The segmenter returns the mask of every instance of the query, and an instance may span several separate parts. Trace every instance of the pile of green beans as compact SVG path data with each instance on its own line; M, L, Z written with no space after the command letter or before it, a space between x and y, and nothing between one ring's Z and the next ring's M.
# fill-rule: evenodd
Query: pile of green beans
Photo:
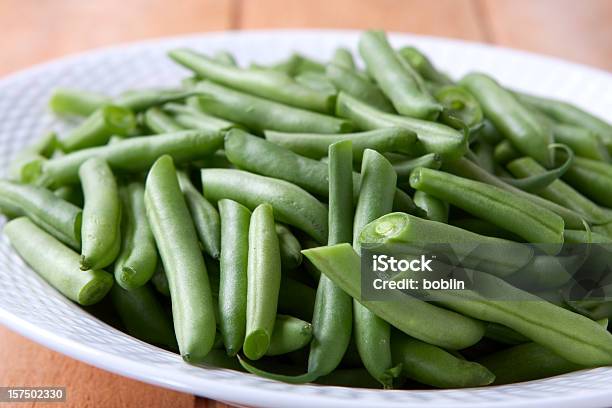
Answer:
M296 54L277 64L240 66L227 51L208 56L191 49L171 49L169 57L191 73L174 88L128 90L116 96L63 88L52 93L48 106L56 115L82 121L64 135L52 131L14 156L6 180L0 180L0 212L9 219L3 230L17 253L40 276L67 298L85 307L109 299L103 318L133 336L181 355L186 362L242 370L278 381L378 388L465 388L527 381L612 363L612 336L607 329L611 301L569 300L563 296L569 277L557 269L577 262L577 257L554 258L568 244L612 244L612 125L569 103L513 91L486 74L474 72L456 80L440 70L422 51L409 45L395 50L383 32L369 31L362 34L357 48L363 64L346 48L338 48L327 62ZM431 302L407 295L384 302L361 297L361 254L368 244L446 245L454 255L467 256L473 243L492 248L469 258L467 273L480 278L489 293L511 301L494 300L475 290L445 290ZM542 291L532 295L518 288L526 281ZM611 252L603 249L596 256L608 257Z

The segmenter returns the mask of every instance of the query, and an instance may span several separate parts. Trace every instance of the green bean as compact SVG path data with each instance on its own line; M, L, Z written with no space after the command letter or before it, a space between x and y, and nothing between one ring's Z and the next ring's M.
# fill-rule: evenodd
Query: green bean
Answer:
M486 367L495 374L495 379L494 384L507 384L527 381L556 376L568 372L577 371L587 367L578 365L563 358L552 351L536 343L525 343L485 356L477 361Z
M422 167L436 169L440 168L442 164L442 159L440 155L435 153L431 153L418 157L404 160L393 164L394 169L397 174L398 182L401 183L408 182L410 175L415 168Z
M365 149L362 165L362 180L353 225L353 247L359 252L359 235L363 227L371 221L391 211L397 177L391 164L381 155L372 149ZM393 366L390 345L390 325L356 300L353 300L354 337L360 356L368 372L382 383L385 388L392 387L393 378L397 376L397 369Z
M172 117L168 115L158 107L153 107L146 110L144 116L144 121L146 125L150 130L156 134L161 134L166 133L177 132L183 130L183 127L178 123Z
M542 197L577 212L581 214L589 221L601 224L611 220L611 216L607 214L596 204L578 192L561 180L556 180L536 193ZM536 175L545 171L539 164L529 157L525 157L510 162L507 167L515 177L526 177Z
M564 144L571 148L577 156L608 163L610 160L610 155L596 133L590 130L575 126L561 124L557 124L553 126L553 133L556 142Z
M57 197L50 191L43 188L27 185L22 185L8 181L0 180L0 208L7 208L11 210L13 216L25 215L41 228L73 249L80 249L81 240L82 210L76 206Z
M55 288L69 299L83 305L91 305L100 301L109 291L113 283L112 276L103 270L92 269L85 271L80 270L79 265L80 258L78 254L61 243L27 218L21 217L7 223L4 228L4 232L14 248L27 264Z
M278 307L279 312L291 315L307 321L313 321L313 311L315 307L315 301L316 291L309 286L303 283L285 276L281 277L281 288L279 292Z
M449 244L453 253L461 257L464 265L468 267L479 269L498 276L506 276L524 267L532 259L533 253L532 249L524 245L496 238L479 235L441 222L427 220L402 213L389 213L373 221L364 227L359 237L359 242L366 243L399 244L417 246L421 244ZM485 245L486 250L474 251L473 244L481 244Z
M73 204L78 207L82 208L84 203L83 193L79 185L65 185L53 191L54 195L68 202Z
M331 63L349 70L357 70L353 56L350 50L343 47L338 47L334 52L332 58Z
M88 116L103 106L111 103L111 98L105 95L98 93L86 91L61 88L56 88L53 92L49 101L49 107L56 115L65 115Z
M143 89L141 90L132 90L124 92L114 99L114 104L131 110L132 111L137 112L144 111L151 107L162 105L166 103L185 99L197 93L190 89Z
M487 143L483 142L477 142L472 145L472 150L477 163L482 168L490 173L495 173L495 167L494 150L493 146Z
M565 124L572 125L587 129L596 133L609 151L612 150L612 125L601 119L569 103L522 93L516 94L520 101L543 112L548 116L557 121Z
M444 108L440 116L442 122L452 127L462 130L465 126L470 127L475 126L481 123L483 119L483 113L480 105L473 95L464 88L459 86L450 85L439 88L433 95Z
M248 243L248 230L251 213L248 209L232 200L223 199L218 203L221 220L221 245L220 268L219 305L220 320L219 324L227 354L233 356L240 350L244 341L246 326L247 271Z
M426 213L429 220L436 221L441 223L445 223L448 221L449 205L445 202L440 200L421 191L416 191L414 195L414 200L416 205L423 209Z
M174 114L174 119L181 127L188 129L194 129L222 132L230 129L236 126L234 123L209 115L201 111L196 106L183 105L175 103L164 104L164 110L165 110Z
M287 74L272 70L244 69L219 63L213 59L188 49L175 49L168 53L171 59L193 71L200 76L226 86L261 97L304 109L322 112L327 112L332 109L334 101L334 94L317 92L296 82Z
M467 316L503 325L523 335L574 363L589 366L607 365L612 363L612 335L595 321L545 301L541 298L516 288L503 280L490 274L464 269L470 279L477 279L479 283L479 290L454 290L436 291L437 304ZM405 274L399 273L397 280L407 276L416 279L427 278L427 272L411 271ZM425 290L422 292L431 294L431 291Z
M336 87L329 78L328 78L322 73L311 72L307 72L298 75L294 77L295 82L311 89L318 92L334 95L334 97L337 92Z
M530 242L539 243L562 244L564 223L561 217L549 210L522 197L517 196L498 187L456 176L436 170L422 168L414 171L410 178L410 183L413 188L423 191L507 230L516 234ZM548 245L547 251L554 251L555 245Z
M394 360L402 364L402 373L409 378L424 384L440 388L461 388L482 386L490 384L494 381L495 377L488 369L477 363L464 360L440 348L409 337L402 333L395 332L391 340Z
M486 327L485 337L489 338L500 343L506 344L513 345L521 344L531 342L528 338L517 332L505 326L495 323L488 323Z
M231 53L222 50L214 54L213 59L219 63L220 63L227 66L236 66L238 65L234 57Z
M114 266L115 281L126 290L131 290L142 286L149 281L156 271L157 263L157 252L154 239L145 213L144 196L144 185L139 182L131 182L124 186L121 186L119 192L122 203L121 220L122 218L121 229L122 236L121 243L121 248Z
M270 131L265 132L266 139L273 143L287 148L298 154L315 159L320 159L327 156L329 146L334 143L345 140L352 140L353 150L353 156L359 163L362 159L364 150L369 148L377 151L381 153L386 152L397 152L410 153L412 147L416 140L416 134L407 129L399 128L387 128L363 132L334 135L330 134L304 134L286 133Z
M565 224L565 228L579 229L583 228L583 216L576 212L550 201L536 195L525 192L507 183L468 160L464 158L458 160L444 162L443 169L453 173L461 177L467 178L494 186L501 189L505 190L513 195L532 202L553 212L561 217Z
M497 144L494 149L494 153L493 154L495 162L499 164L504 165L511 161L521 157L521 153L515 149L511 142L507 138Z
M552 157L547 146L554 142L552 133L542 125L532 113L520 104L512 94L503 88L493 79L483 74L471 73L461 79L460 84L466 87L471 94L478 100L486 117L490 119L498 130L520 151L524 154L532 157L545 166L552 164Z
M270 340L270 343L266 355L271 356L286 354L305 347L311 341L313 334L312 325L309 323L294 317L285 315L278 315L275 320L274 327Z
M220 253L220 233L220 219L219 214L213 205L209 202L203 196L193 185L188 175L184 172L178 172L179 183L198 235L200 241L206 253L215 259L219 259Z
M352 69L334 64L329 64L326 69L326 75L337 89L365 103L385 112L396 112L392 104L379 87L368 80Z
M401 294L401 299L393 299L398 301L381 302L361 300L362 304L403 332L413 337L428 343L452 350L462 349L470 346L478 342L484 333L484 326L481 322L451 311L443 309L410 296ZM357 299L361 297L360 271L361 267L359 257L348 243L303 250L303 254L318 268L334 282L351 296ZM404 317L410 315L410 320Z
M200 107L207 113L241 124L258 131L262 131L266 129L291 132L342 133L350 131L353 127L348 121L314 112L308 111L250 95L221 86L208 81L201 81L195 88L199 93L199 99Z
M158 259L157 263L157 267L155 272L151 279L153 285L159 293L169 298L170 294L169 284L163 268L162 261L161 263Z
M79 173L85 201L83 212L81 232L82 240L81 270L104 268L114 262L118 255L121 248L121 239L120 228L122 215L121 206L117 184L111 169L103 159L97 158L88 159L80 168ZM126 283L124 278L121 283Z
M485 117L483 120L483 124L482 128L478 132L478 137L482 139L485 142L494 145L500 142L504 139L503 135L498 131L490 120Z
M563 178L575 188L580 191L599 204L608 207L612 207L612 167L609 163L580 157L576 157L573 162L572 166L568 169Z
M278 237L281 260L281 262L283 269L291 270L296 268L302 263L301 245L297 239L290 230L289 228L282 224L276 222L275 229Z
M358 128L365 130L371 130L388 127L401 127L416 133L418 140L418 146L422 151L415 154L437 153L445 158L456 159L462 156L467 150L467 137L459 131L445 125L413 118L386 113L378 110L340 91L337 101L336 112L338 116L352 120Z
M250 220L249 233L247 277L248 277L247 292L246 325L246 333L242 351L249 359L254 360L261 358L268 351L276 317L281 275L281 265L278 239L274 226L273 207L268 203L258 205L254 210Z
M398 50L398 55L402 58L425 79L440 85L452 85L453 81L445 74L437 70L428 58L420 51L414 47L404 47Z
M181 356L188 362L195 363L203 361L213 345L215 337L215 319L212 295L206 267L198 243L197 235L179 185L172 158L166 155L158 159L149 172L145 186L145 203L147 216L159 251L170 288L174 326Z
M202 169L201 173L204 196L208 199L215 202L225 198L234 200L252 209L263 203L270 203L274 209L275 215L277 220L293 226L307 233L319 242L324 242L327 235L327 210L324 205L304 190L288 182L239 170L221 169Z
M110 292L110 296L113 306L130 335L149 343L167 347L176 351L177 347L176 339L173 330L172 323L162 306L156 298L151 288L147 285L138 287L128 291L118 285L114 285Z
M450 221L450 225L482 235L493 237L506 239L507 240L520 242L521 238L516 235L501 228L487 221L477 218L463 218L459 219L454 219Z
M99 157L107 161L111 168L116 171L129 172L139 172L147 170L159 156L166 154L171 156L178 163L185 163L213 153L223 145L223 135L216 132L197 130L190 130L178 132L153 136L135 137L110 145L94 148L86 149L49 160L42 166L42 176L39 181L42 185L59 186L78 182L78 169L84 162L93 157Z
M125 108L114 105L107 105L94 112L82 123L74 129L63 139L60 142L62 149L67 152L103 145L107 143L111 136L116 135L127 136L135 129L136 123L135 117L131 111Z
M53 154L57 147L58 143L57 134L54 132L48 132L39 139L18 153L10 162L8 171L11 179L19 182L28 183L32 181L33 177L39 169L42 162Z
M366 64L368 72L374 78L385 94L391 101L398 112L403 115L430 120L435 120L443 108L428 92L420 75L408 64L401 59L390 46L384 33L379 31L367 31L361 35L359 43L359 51Z
M612 239L604 235L594 232L590 232L583 230L577 230L566 229L564 232L564 242L569 243L592 243L607 244L612 243Z

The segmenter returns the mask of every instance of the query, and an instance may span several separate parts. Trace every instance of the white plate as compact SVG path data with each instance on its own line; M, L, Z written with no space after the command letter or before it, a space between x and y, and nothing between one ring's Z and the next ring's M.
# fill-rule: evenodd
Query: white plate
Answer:
M134 339L95 319L64 298L27 267L10 248L5 237L0 240L0 321L10 328L53 349L96 366L142 381L214 399L252 406L282 407L344 406L349 407L414 407L426 404L431 407L518 406L609 406L612 402L612 368L593 369L523 384L463 390L421 391L382 391L308 385L290 385L224 369L194 367L182 362L180 357ZM167 50L179 46L193 47L207 53L224 49L234 53L241 63L277 61L295 50L322 59L330 57L336 45L355 47L359 33L346 31L257 31L198 35L156 40L93 51L35 67L0 81L0 168L4 172L12 156L46 129L57 124L45 108L50 91L56 86L67 86L115 94L127 88L175 84L188 73L174 64L164 55ZM458 41L397 34L391 37L394 44L413 44L424 50L438 66L456 76L471 70L481 70L516 88L569 100L612 121L612 76L602 71L554 59L512 50Z

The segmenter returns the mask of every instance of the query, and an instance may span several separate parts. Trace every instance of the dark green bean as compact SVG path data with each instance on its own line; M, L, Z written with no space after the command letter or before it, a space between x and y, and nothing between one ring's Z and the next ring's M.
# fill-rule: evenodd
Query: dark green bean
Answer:
M42 176L39 181L42 185L59 186L78 182L78 170L82 163L93 157L99 157L106 160L113 170L125 172L140 172L148 169L158 157L165 154L170 155L178 163L185 163L212 154L223 145L223 135L216 132L197 130L188 130L179 132L154 136L135 137L109 145L95 148L86 149L49 160L42 166Z
M156 271L158 255L153 235L146 217L144 201L144 185L140 182L132 182L120 187L120 195L122 203L121 244L121 249L114 265L115 279L120 286L127 290L131 290L142 286L149 281Z
M313 332L312 325L309 323L294 317L285 315L277 315L275 322L268 349L265 355L272 356L286 354L305 347L311 340L313 336Z
M103 159L93 158L86 161L79 169L79 175L84 196L84 205L81 230L82 244L81 269L102 269L115 261L121 248L121 202L116 181L111 169Z
M421 168L413 172L410 179L410 183L413 188L423 191L488 221L520 236L529 242L538 243L562 244L564 223L562 218L549 210L522 197L517 196L498 187L456 176L436 170ZM547 250L552 251L555 246L549 245Z
M362 158L364 150L369 148L377 151L381 153L386 152L397 152L410 153L416 140L416 134L409 130L402 128L387 128L363 132L331 135L333 134L304 134L286 133L270 131L265 132L265 138L271 142L287 148L298 154L315 159L320 159L327 156L329 146L334 143L344 140L348 140L352 141L353 149L353 157L360 162Z
M200 241L206 253L214 259L219 259L220 253L220 219L219 214L213 205L209 202L203 196L193 185L188 175L184 172L178 172L179 183L188 207Z
M213 59L188 49L176 49L169 52L169 56L176 62L186 67L202 77L238 90L300 108L321 112L327 112L332 109L334 101L334 94L318 92L297 83L288 75L279 71L255 69L244 69L219 63Z
M401 363L403 374L409 378L424 384L440 388L461 388L481 386L491 384L495 378L494 374L482 365L459 358L441 348L409 337L402 333L394 332L391 341L394 361Z
M169 298L170 294L169 284L163 268L162 262L158 260L157 263L157 267L155 272L151 279L151 282L158 292Z
M315 301L316 291L309 286L303 283L285 276L281 277L281 288L279 292L278 307L279 312L291 315L307 321L313 321L313 311L315 307Z
M64 115L89 116L103 106L111 103L111 98L105 95L98 93L86 91L62 88L56 88L53 92L49 101L49 107L55 114Z
M358 128L365 130L371 130L388 127L401 127L417 133L418 145L423 152L415 151L415 154L438 153L444 157L455 159L461 157L467 150L467 137L459 131L445 125L413 118L386 113L378 110L340 91L337 101L336 112L338 116L352 120Z
M275 229L278 237L280 250L281 262L283 269L291 270L296 268L302 263L301 245L289 228L282 224L276 222Z
M515 149L511 142L507 138L497 144L494 149L494 153L493 154L495 162L499 164L504 165L511 161L521 157L521 153Z
M542 125L532 113L520 104L512 94L503 88L492 78L483 74L473 73L467 75L461 79L460 84L466 87L471 94L478 100L486 117L490 119L498 130L508 139L512 141L513 145L524 154L534 158L543 165L548 166L552 164L552 157L547 146L554 142L552 133Z
M80 249L81 243L82 210L74 205L57 197L49 190L43 188L27 185L22 185L8 181L0 180L0 208L9 208L14 216L24 215L28 217L36 224L47 232L74 249Z
M342 133L349 131L353 128L350 123L344 120L314 112L304 110L236 91L208 81L201 81L195 88L199 93L199 104L204 111L213 115L241 124L258 131L262 131L266 129L291 132Z
M580 157L576 157L573 162L572 166L568 169L563 178L575 188L586 195L597 203L607 207L612 207L612 167L609 163Z
M214 202L224 198L232 199L252 209L263 203L269 203L273 206L277 220L286 223L302 230L320 242L325 242L327 234L327 210L323 204L304 190L288 182L243 171L226 169L203 169L201 173L204 196Z
M148 174L145 189L145 203L147 216L161 257L170 288L175 331L181 355L186 361L194 363L203 361L213 345L215 338L215 319L212 295L206 267L198 243L197 234L181 191L171 156L166 155L157 160Z
M219 324L227 354L233 357L241 349L244 342L246 324L248 233L250 218L250 211L245 207L232 200L223 199L218 203L221 220L221 246L220 267L219 310L220 315Z
M495 374L495 379L494 384L507 384L527 381L556 376L562 374L587 368L571 362L554 353L554 352L536 343L525 343L485 356L477 361L486 367Z
M393 106L377 85L376 85L352 69L334 64L329 64L326 69L326 75L337 89L344 92L365 103L385 112L395 112Z
M80 270L80 255L65 246L53 237L38 227L27 218L21 217L7 223L4 228L4 232L17 252L29 266L66 297L82 305L91 305L100 301L108 292L113 284L113 276L102 270L91 269L86 271Z
M495 323L488 323L486 327L485 337L489 338L503 344L516 345L530 342L529 338L528 338L517 332L505 326Z
M128 136L135 128L136 124L136 118L130 110L119 106L111 105L107 105L94 112L82 123L74 129L64 138L60 140L61 148L67 152L103 145L107 143L112 135Z
M166 312L155 296L152 289L147 285L138 287L128 291L118 285L114 285L110 292L110 297L113 305L123 324L126 328L129 334L141 340L154 344L167 347L173 350L177 350L177 345L171 321Z
M494 173L495 169L494 149L493 146L485 142L479 142L474 143L471 147L475 158L478 165L490 173Z
M606 148L596 133L590 130L575 126L561 124L557 124L553 126L553 132L556 142L564 144L571 148L577 156L600 161L608 163L610 160L610 156Z
M279 244L274 225L273 207L268 203L258 205L254 210L250 220L249 233L247 277L248 277L247 292L246 327L246 333L243 348L244 353L250 360L256 360L265 355L269 348L276 317L281 276L281 266Z
M429 93L420 75L408 64L404 63L392 48L388 42L384 32L378 31L367 31L361 35L359 43L359 51L366 64L368 72L374 78L385 94L391 101L398 112L403 115L431 120L435 120L443 108Z

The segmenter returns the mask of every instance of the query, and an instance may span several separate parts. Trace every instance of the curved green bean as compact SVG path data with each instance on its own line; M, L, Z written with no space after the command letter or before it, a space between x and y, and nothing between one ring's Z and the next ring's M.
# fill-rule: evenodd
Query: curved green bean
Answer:
M78 254L61 243L27 218L21 217L8 222L4 227L4 231L12 245L17 252L29 266L66 297L82 305L91 305L97 303L106 295L113 285L113 279L111 275L103 270L91 269L83 272L80 268L80 258Z
M268 351L275 323L276 318L281 276L281 265L279 245L274 225L273 207L266 203L257 206L254 210L250 219L249 234L247 275L248 280L247 289L246 332L243 347L244 354L251 360L256 360L262 357Z
M103 159L97 158L88 159L80 168L79 172L84 198L83 218L81 230L82 244L81 269L101 269L113 263L117 257L121 248L121 202L116 181L111 169Z
M142 286L151 279L156 270L158 257L154 239L146 215L144 200L144 185L140 182L131 182L124 186L121 186L119 192L122 203L121 248L114 266L115 281L126 290L131 290Z
M145 203L147 216L161 257L170 288L174 326L181 356L187 361L192 363L201 362L212 348L216 333L213 299L205 263L198 244L197 234L181 191L171 156L165 155L158 159L148 173L145 188Z

